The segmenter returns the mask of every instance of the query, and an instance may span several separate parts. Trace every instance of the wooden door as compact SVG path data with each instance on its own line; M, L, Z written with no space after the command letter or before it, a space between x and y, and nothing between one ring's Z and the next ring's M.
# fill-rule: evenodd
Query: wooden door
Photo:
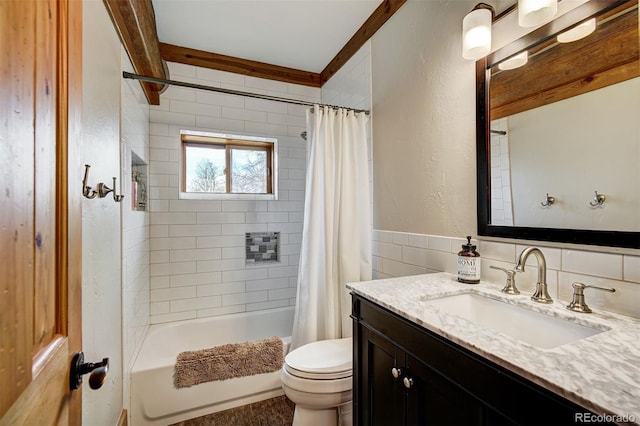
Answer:
M69 369L72 354L81 348L81 184L82 169L78 156L81 125L82 2L73 0L0 0L0 347L0 424L81 424L81 394L69 388Z

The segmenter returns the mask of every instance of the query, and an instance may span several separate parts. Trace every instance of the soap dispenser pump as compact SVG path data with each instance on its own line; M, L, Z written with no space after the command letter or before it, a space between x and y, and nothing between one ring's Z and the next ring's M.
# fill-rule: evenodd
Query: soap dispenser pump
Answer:
M480 282L481 264L480 254L476 250L476 245L471 244L471 236L467 236L467 244L462 244L462 250L458 254L457 271L458 281L463 283L472 284L477 284Z

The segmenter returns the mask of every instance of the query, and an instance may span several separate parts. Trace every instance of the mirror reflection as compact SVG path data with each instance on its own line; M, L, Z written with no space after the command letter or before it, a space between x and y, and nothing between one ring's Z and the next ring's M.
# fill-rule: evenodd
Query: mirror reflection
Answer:
M571 31L564 31L499 63L491 64L487 73L490 150L489 163L488 225L516 227L633 232L640 232L640 103L640 78L638 20L638 2L629 2L594 19L588 19Z
M640 77L555 103L492 121L490 129L504 131L491 134L491 223L497 225L640 231L640 119ZM595 190L607 196L603 203L593 201ZM546 193L555 199L551 205L546 198Z

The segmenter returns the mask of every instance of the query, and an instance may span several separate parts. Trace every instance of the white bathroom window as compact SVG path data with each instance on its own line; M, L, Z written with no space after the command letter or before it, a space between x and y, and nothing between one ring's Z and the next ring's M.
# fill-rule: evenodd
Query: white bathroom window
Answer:
M201 132L181 131L181 155L180 192L181 198L228 198L251 199L276 199L276 168L277 139Z

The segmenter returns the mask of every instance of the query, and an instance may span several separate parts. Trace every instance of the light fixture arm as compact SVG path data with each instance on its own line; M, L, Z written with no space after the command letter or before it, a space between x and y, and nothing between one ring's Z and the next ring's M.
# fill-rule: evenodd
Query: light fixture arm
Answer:
M492 21L495 17L495 11L494 7L486 3L481 2L481 3L476 4L472 10L472 11L476 10L485 9L490 11L492 16Z

